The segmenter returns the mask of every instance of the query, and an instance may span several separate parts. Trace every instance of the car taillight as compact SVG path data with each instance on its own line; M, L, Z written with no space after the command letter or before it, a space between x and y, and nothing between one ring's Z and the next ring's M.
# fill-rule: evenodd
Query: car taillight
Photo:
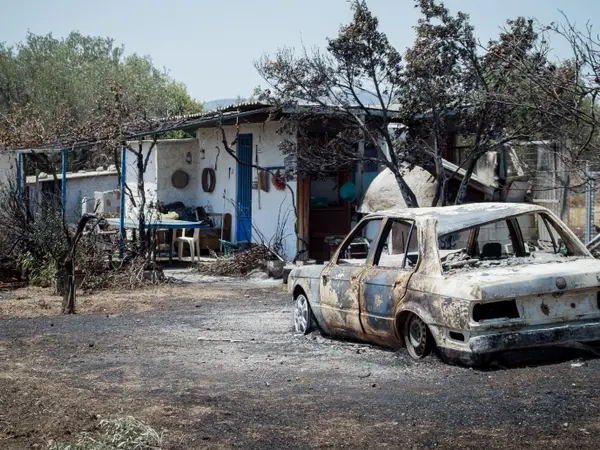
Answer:
M473 309L473 321L478 322L487 320L502 319L511 319L520 318L515 299L510 300L476 304Z

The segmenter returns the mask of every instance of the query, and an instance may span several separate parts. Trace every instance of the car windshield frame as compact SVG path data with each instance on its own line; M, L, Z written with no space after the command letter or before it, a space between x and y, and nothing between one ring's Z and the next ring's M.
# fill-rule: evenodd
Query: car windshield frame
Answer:
M469 226L451 231L443 234L438 234L437 244L440 255L440 261L443 266L448 255L466 250L467 254L473 258L472 252L474 244L472 241L478 239L479 230L483 227L498 223L506 223L513 247L518 240L518 246L515 250L515 254L510 257L529 257L533 252L527 252L527 240L523 239L522 227L518 220L519 218L531 215L537 216L543 222L544 226L550 237L554 255L560 255L563 248L567 251L562 256L567 256L581 258L592 258L576 236L557 219L544 210L539 210L535 211L528 211L511 214L489 221L482 221L476 224L469 224ZM440 244L443 239L469 231L468 241L464 248L453 251L449 249L444 249ZM558 235L559 242L556 242L554 232ZM447 251L447 255L441 255ZM558 244L562 243L564 247Z

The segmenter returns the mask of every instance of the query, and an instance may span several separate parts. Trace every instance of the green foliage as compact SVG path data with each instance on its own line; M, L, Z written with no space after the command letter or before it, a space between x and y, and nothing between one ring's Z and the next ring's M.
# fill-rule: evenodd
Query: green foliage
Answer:
M193 113L201 110L203 106L190 97L184 84L173 81L166 70L155 67L150 57L134 54L126 55L123 46L116 46L113 39L83 35L73 31L66 38L58 39L49 34L45 35L28 34L25 40L12 46L0 42L0 113L8 113L13 105L31 105L48 119L63 115L66 109L76 121L87 120L93 114L94 108L100 98L110 97L110 85L121 85L133 105L149 116L162 116Z
M70 247L69 239L70 235L62 216L60 201L50 195L45 198L43 209L33 202L26 204L20 200L15 188L10 184L0 186L0 231L2 235L0 242L0 254L10 254L29 283L44 287L54 286L58 269L67 255Z
M337 166L361 160L356 141L361 135L377 149L377 162L393 172L407 206L417 206L416 196L402 179L406 166L419 165L436 177L439 185L434 204L464 201L469 181L481 156L511 143L535 139L558 139L565 136L565 124L581 133L581 124L571 121L568 106L580 102L572 88L578 84L570 63L555 66L550 62L542 31L535 27L535 22L521 17L507 21L498 38L483 46L477 39L469 15L461 12L452 15L441 0L413 0L420 13L413 44L405 51L403 58L379 27L378 19L372 14L364 0L352 0L353 17L350 23L341 27L337 36L328 40L325 52L303 50L299 55L290 49L281 49L273 57L265 56L255 64L268 85L267 89L256 89L260 98L276 104L315 104L336 106L335 117L340 129L335 130L323 120L320 128L345 139L340 152L330 146L304 146L309 149L303 156L300 138L298 148L288 147L298 155L298 167L308 167L313 173L321 167ZM458 164L466 170L457 193L449 194L446 172L443 168L443 153L457 135L470 136L471 145L461 153L465 157ZM409 133L389 131L391 115L408 128ZM600 50L583 58L591 68L600 67ZM381 112L379 120L373 119L374 113L367 107L374 104ZM551 111L547 106L551 102L558 106ZM581 116L582 107L578 107L576 116ZM386 142L387 152L379 145ZM347 133L359 129L361 133Z
M18 257L18 263L28 282L33 286L46 287L50 287L55 284L58 271L56 261L52 261L50 257L46 256L41 259L37 258L30 252L26 252Z

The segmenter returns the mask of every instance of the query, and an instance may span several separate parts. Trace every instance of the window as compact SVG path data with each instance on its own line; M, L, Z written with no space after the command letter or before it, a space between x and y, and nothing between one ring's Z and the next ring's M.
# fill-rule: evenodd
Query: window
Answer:
M556 254L567 255L570 253L566 245L564 240L558 232L552 222L547 216L538 215L539 238L536 247L538 252L552 253Z
M359 223L350 236L343 244L339 255L338 264L365 265L372 247L375 245L383 220L384 219L374 219Z
M569 237L560 233L555 226L553 219L543 213L530 213L504 219L444 235L439 237L439 251L442 264L445 269L476 266L485 261L493 261L489 264L501 264L503 259L516 258L513 263L519 263L518 258L542 258L546 257L555 258L561 258L567 256L581 256L582 252Z
M418 236L417 229L413 221L390 220L382 236L380 254L375 256L375 265L383 267L406 269L411 269L417 265L419 259Z

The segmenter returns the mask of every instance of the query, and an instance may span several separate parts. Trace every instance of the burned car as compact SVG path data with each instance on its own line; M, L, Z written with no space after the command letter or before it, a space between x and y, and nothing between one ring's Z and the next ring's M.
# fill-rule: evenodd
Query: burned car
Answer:
M322 332L336 337L356 339L394 348L406 347L411 358L421 359L434 349L446 361L477 365L486 361L497 352L549 345L600 340L600 264L572 232L550 211L534 204L480 203L456 206L391 210L371 214L362 219L337 249L327 264L295 267L289 275L288 286L295 302L294 323L296 332L306 334L318 327Z

